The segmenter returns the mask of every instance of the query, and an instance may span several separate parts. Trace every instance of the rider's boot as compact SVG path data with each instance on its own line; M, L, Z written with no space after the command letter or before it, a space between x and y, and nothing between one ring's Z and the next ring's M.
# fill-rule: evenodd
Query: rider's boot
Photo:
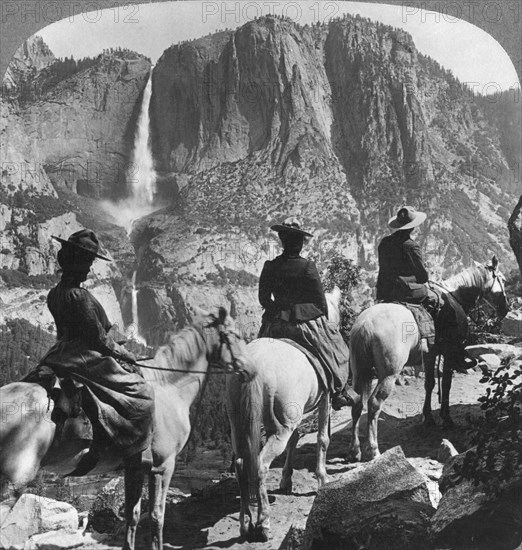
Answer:
M346 385L344 389L340 392L336 393L332 395L332 406L333 410L339 410L344 407L351 406L355 405L360 399L360 397L350 386Z

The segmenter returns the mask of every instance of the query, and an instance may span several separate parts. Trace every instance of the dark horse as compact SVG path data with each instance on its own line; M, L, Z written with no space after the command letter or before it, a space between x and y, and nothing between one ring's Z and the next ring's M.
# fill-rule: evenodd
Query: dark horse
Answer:
M435 383L435 366L436 352L428 347L425 339L421 338L418 330L410 330L417 326L412 313L406 307L396 303L379 303L363 311L354 323L350 335L350 366L353 376L354 389L361 396L361 400L352 408L353 432L351 452L355 460L372 459L379 455L377 432L378 418L385 399L390 395L397 377L405 365L424 365L426 394L423 412L426 425L433 425L434 421L431 410L431 398ZM499 316L505 316L508 310L508 306L504 288L504 277L498 269L498 260L494 257L489 265L478 264L448 279L440 285L460 303L467 314L480 298L491 301ZM440 415L446 427L452 426L452 422L449 411L449 396L452 377L451 360L444 361L442 385L442 395ZM368 440L365 452L361 454L359 435L359 421L365 402L368 402ZM373 368L377 371L378 383L371 393Z
M158 367L163 370L142 369L144 377L154 387L155 403L154 429L152 444L153 466L149 473L149 498L152 550L163 549L162 533L167 491L174 471L176 458L187 442L191 429L189 413L191 405L197 398L207 376L209 363L231 372L236 366L236 361L246 345L236 333L225 311L221 308L219 317L209 316L171 337L169 343L159 348L154 358L144 363L151 367ZM51 420L53 405L43 387L35 383L15 382L0 388L0 403L2 407L2 421L0 425L0 476L19 486L33 480L40 468L62 475L73 471L90 444L90 440L66 437L55 443L56 424ZM146 471L131 458L123 464L125 475L125 513L127 525L124 546L124 550L133 550L140 513L141 494ZM98 467L88 475L118 470L122 465L122 460L117 451L111 455L109 451Z

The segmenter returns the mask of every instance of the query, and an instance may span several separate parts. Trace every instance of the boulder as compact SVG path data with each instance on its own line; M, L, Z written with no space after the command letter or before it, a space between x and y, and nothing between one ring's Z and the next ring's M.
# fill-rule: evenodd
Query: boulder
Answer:
M85 541L81 531L72 532L62 529L34 535L28 540L23 547L23 550L67 550L77 548L85 547Z
M463 479L456 470L456 466L462 463L466 453L461 453L445 465L439 485L443 494L436 512L430 520L430 535L437 547L449 545L453 548L495 548L495 550L511 550L522 542L522 471L508 482L502 484L496 495L481 484L475 485L471 480Z
M504 334L508 336L522 337L522 310L518 310L516 311L512 311L508 313L502 322L501 329Z
M446 439L442 439L442 440L437 453L437 460L442 463L447 463L450 459L459 454L457 450L450 441Z
M502 365L501 359L498 355L492 354L483 354L479 356L479 365L478 365L481 369L494 370L498 369Z
M25 494L20 497L3 522L0 537L0 547L22 549L25 543L31 536L36 534L60 529L71 532L78 530L78 515L76 509L70 504L31 494Z
M287 533L280 546L278 550L301 550L303 542L304 533L304 529L292 525Z
M522 348L508 344L478 344L480 345L467 346L466 350L473 358L481 360L481 356L497 355L501 361L507 361L516 357L522 357Z
M89 512L88 519L88 525L96 531L100 533L113 533L119 530L124 522L124 510L125 500L124 477L118 477L109 481L101 490L98 494Z
M349 472L340 479L326 485L320 489L314 502L307 521L303 546L304 550L365 548L395 550L401 550L425 548L429 519L435 510L430 503L429 491L424 478L406 459L400 447L395 447L383 453L380 457Z
M0 529L4 522L13 507L16 503L17 499L15 498L11 498L5 500L0 503Z

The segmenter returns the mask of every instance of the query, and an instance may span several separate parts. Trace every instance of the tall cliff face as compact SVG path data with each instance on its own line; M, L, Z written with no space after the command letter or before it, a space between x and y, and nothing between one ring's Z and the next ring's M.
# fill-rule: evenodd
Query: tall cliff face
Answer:
M248 235L245 245L256 247L260 258L266 258L266 226L289 214L300 215L317 236L311 252L324 259L335 249L362 263L372 284L376 263L376 244L387 231L386 222L404 202L429 212L429 222L421 228L419 237L434 277L445 276L470 264L472 259L484 260L494 251L509 259L503 205L512 199L514 181L503 153L498 129L485 116L478 101L449 72L418 52L408 33L354 16L322 25L300 27L287 20L267 16L236 29L172 47L166 50L154 69L151 111L153 150L159 172L173 185L178 214L199 231L223 233L235 229ZM254 275L257 264L243 266Z
M74 60L57 60L40 38L32 38L21 46L10 65L3 83L3 93L0 99L0 183L0 327L12 319L25 319L44 330L52 330L53 323L45 304L45 295L57 281L56 255L59 245L50 235L66 236L84 226L94 229L117 263L95 262L91 277L86 284L102 301L112 321L123 327L120 305L116 294L122 274L135 261L134 250L124 230L109 223L94 197L122 194L125 168L131 153L135 121L140 107L141 95L150 71L150 62L142 56L123 50L107 52L94 59Z

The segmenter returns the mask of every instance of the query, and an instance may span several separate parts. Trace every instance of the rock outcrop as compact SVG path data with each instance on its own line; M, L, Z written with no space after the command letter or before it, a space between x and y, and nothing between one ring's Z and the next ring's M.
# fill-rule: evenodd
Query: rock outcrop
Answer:
M21 496L4 519L1 528L0 547L7 549L22 549L31 536L40 533L62 529L69 532L77 531L78 527L78 514L75 508L69 504L27 493Z
M470 543L477 548L505 550L514 548L522 542L522 503L520 498L522 485L522 472L519 468L510 480L501 483L498 491L495 495L482 484L476 485L470 480L461 478L455 467L463 462L465 453L455 457L445 465L439 486L443 495L436 512L431 519L430 528L431 537L439 546L450 543L453 548L469 548Z
M367 548L384 549L417 549L425 546L429 517L435 512L430 503L428 490L423 477L406 459L400 447L394 447L370 463L362 465L345 475L339 480L327 484L319 490L307 521L303 546L305 550L317 550L325 548L357 548L364 544Z

